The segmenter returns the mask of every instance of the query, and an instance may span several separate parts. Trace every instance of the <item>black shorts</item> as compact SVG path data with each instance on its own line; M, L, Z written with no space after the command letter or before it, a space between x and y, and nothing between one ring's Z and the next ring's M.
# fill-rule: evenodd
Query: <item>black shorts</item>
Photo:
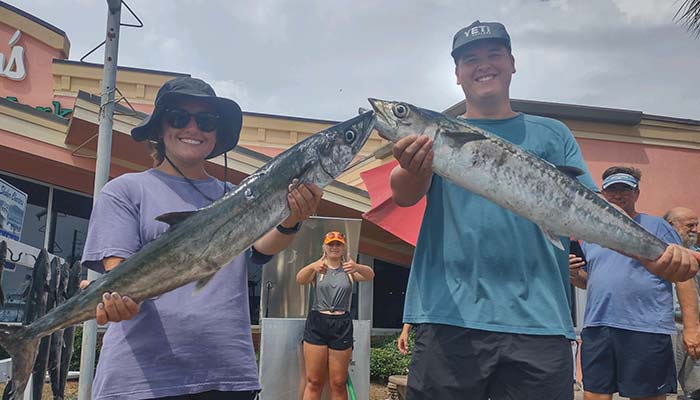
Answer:
M176 396L158 398L153 400L253 400L257 398L258 391L238 391L234 392L228 391L217 391L213 390L206 392Z
M311 311L306 321L303 339L304 342L315 345L325 345L334 350L342 351L353 347L353 325L350 313L346 312L344 314L334 315L323 314L317 311Z
M666 334L645 333L610 327L589 327L582 330L581 360L584 390L600 394L611 394L617 392L624 397L651 397L677 392L676 371L671 336Z
M573 400L573 359L570 340L562 336L541 336L493 332L436 324L419 324L416 329L414 349L408 375L407 400L486 400L525 399Z

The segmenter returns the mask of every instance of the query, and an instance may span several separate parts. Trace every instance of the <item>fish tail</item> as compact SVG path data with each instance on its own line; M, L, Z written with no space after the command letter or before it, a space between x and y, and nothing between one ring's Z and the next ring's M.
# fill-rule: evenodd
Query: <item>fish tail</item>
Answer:
M0 344L12 358L12 378L7 385L2 400L19 400L23 398L26 385L31 374L41 338L31 337L28 326L16 325L0 325Z

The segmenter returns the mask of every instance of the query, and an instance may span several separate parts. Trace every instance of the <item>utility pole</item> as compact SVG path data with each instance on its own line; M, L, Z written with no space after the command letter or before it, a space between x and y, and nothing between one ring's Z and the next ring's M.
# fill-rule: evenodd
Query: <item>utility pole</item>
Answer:
M108 182L111 156L113 116L115 105L115 99L118 47L119 42L121 15L121 0L107 0L108 10L102 87L101 92L101 100L99 114L99 126L93 197L93 205L102 187ZM90 400L94 370L96 346L97 328L96 320L92 319L83 324L78 400ZM99 273L88 270L88 280L92 281L99 277Z

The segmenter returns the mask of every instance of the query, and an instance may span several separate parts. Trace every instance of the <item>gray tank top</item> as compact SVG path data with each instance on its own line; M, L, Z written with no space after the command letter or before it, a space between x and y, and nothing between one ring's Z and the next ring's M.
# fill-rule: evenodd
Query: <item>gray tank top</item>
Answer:
M352 296L352 283L347 273L340 267L336 269L328 268L325 275L316 274L315 285L313 285L314 295L314 302L312 306L312 310L317 311L350 311Z

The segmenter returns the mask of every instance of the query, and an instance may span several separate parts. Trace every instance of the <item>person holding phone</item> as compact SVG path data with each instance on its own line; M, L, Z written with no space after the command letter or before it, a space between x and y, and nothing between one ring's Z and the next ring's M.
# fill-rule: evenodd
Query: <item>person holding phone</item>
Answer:
M582 256L569 254L571 283L580 288L588 289L582 337L581 360L585 400L610 400L617 391L623 397L663 400L668 393L676 393L677 383L671 335L676 333L673 315L672 283L649 272L640 261L593 243L582 242ZM603 173L602 194L605 199L653 234L668 243L677 245L681 243L679 235L664 219L636 211L636 204L640 194L641 171L632 167L612 166ZM697 316L698 311L693 280L676 283L683 315ZM688 318L688 337L697 338L698 319ZM688 351L697 358L698 346L694 342Z

